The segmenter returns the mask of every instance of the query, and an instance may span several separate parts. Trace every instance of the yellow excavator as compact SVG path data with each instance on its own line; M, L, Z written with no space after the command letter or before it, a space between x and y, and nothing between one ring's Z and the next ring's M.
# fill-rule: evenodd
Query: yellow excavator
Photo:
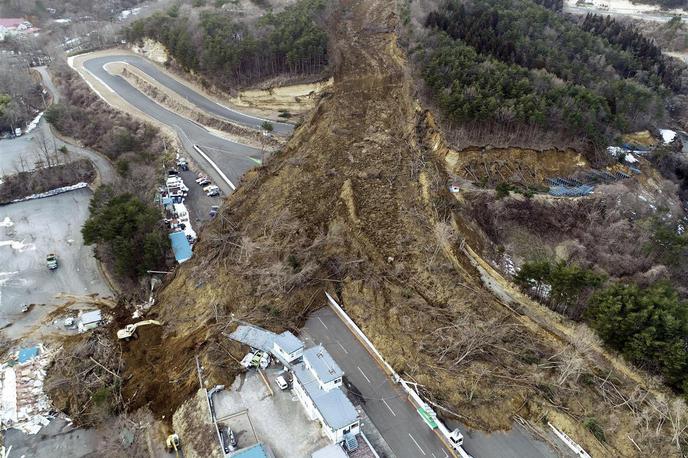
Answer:
M168 453L175 452L175 456L178 457L181 449L179 436L175 433L171 433L173 434L168 435L166 441L166 449Z
M128 340L135 336L137 328L142 326L149 325L162 325L162 323L158 321L154 320L145 320L135 323L127 325L124 329L117 330L117 335L118 339L123 340Z

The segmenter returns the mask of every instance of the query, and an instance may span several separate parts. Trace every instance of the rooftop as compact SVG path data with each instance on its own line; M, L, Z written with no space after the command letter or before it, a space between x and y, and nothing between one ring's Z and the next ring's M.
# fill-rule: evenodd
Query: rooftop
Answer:
M334 360L321 344L310 348L304 351L303 358L314 371L322 383L327 383L343 376L344 374L343 370L338 366Z
M251 347L268 352L272 352L274 339L278 336L272 332L250 325L239 325L235 331L231 333L229 337L234 340L238 341Z
M314 452L311 456L311 458L348 458L348 456L344 450L343 450L339 444L330 444L330 445Z
M304 343L290 332L286 331L275 337L274 342L282 348L286 353L291 354L304 347Z
M16 27L22 24L22 23L26 22L26 20L22 18L0 18L0 27Z
M191 258L192 256L192 252L191 247L188 241L184 232L174 232L169 234L169 236L174 254L176 259L179 264Z
M308 370L302 362L293 367L294 375L303 387L328 426L334 430L337 430L356 422L358 414L353 405L348 399L341 389L336 388L326 391L321 389L318 381L310 370Z
M82 324L96 323L102 321L102 315L100 310L93 310L91 311L85 312L80 315L80 320Z
M265 447L261 442L250 447L240 450L230 456L233 458L270 458L271 455L269 455Z

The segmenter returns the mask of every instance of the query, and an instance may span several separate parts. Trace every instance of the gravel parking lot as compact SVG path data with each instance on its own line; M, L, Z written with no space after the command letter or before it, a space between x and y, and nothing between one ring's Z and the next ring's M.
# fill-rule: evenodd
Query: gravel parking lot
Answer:
M52 197L7 205L0 208L0 307L0 324L6 337L14 339L30 333L56 305L65 303L55 296L61 293L83 296L94 294L109 298L112 293L99 272L91 247L84 246L81 232L81 228L88 215L88 204L92 193L87 189L80 189ZM49 253L56 253L60 267L53 271L47 270L45 257ZM23 304L37 304L27 313L21 313Z

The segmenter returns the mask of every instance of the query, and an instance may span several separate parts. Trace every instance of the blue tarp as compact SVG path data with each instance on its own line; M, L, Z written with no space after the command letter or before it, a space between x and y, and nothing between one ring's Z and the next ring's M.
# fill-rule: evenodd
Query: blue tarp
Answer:
M178 263L182 263L191 258L192 256L192 250L184 232L174 232L169 234L169 236L174 254L176 259Z
M162 201L163 206L171 205L173 202L173 200L169 197L164 197L163 196Z
M19 350L18 361L20 364L29 361L37 356L39 350L37 346L33 347L27 348Z

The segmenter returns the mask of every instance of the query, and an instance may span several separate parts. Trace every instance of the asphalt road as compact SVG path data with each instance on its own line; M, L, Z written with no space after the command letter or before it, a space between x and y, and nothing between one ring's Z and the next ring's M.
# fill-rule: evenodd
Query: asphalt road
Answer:
M111 62L124 62L136 67L169 89L175 92L204 111L243 126L255 129L260 129L262 124L266 119L248 115L219 104L209 99L188 86L183 84L163 71L155 64L141 56L126 54L96 58L88 61L93 63L87 66L90 72L93 65L100 67ZM273 124L274 132L280 134L291 134L294 128L293 124L269 121Z
M324 307L311 315L303 328L301 338L312 344L323 344L343 370L348 381L354 385L366 400L362 406L397 458L443 458L449 456L445 448L433 431L428 428L411 404L406 400L406 396L399 386L393 384L364 348L329 307Z
M104 184L114 181L116 173L112 164L106 157L92 150L64 142L53 134L48 123L42 118L37 128L29 133L13 139L0 140L0 177L4 175L10 175L22 170L22 160L30 170L34 168L36 161L40 160L38 153L40 142L45 141L49 148L59 149L63 146L67 147L69 156L65 159L73 160L80 157L89 159L97 169Z
M302 331L301 338L307 342L308 346L322 343L345 372L345 377L358 389L365 400L362 406L389 446L398 458L434 458L447 457L448 453L441 441L422 420L400 387L392 382L331 308L326 306L310 315ZM465 436L464 449L476 458L503 457L553 458L559 456L544 443L530 436L527 432L517 425L510 431L492 434L470 430L458 424Z
M85 188L50 197L12 204L0 207L0 328L12 324L1 332L10 339L18 338L42 319L54 308L46 305L56 305L65 302L55 297L59 293L79 295L99 294L103 297L113 296L99 272L91 248L83 244L81 228L88 215L88 204L92 195L90 190ZM58 255L59 268L51 272L47 269L45 257L49 252ZM21 307L25 304L37 304L27 313L21 313Z
M126 80L119 76L111 74L102 67L107 63L113 61L108 57L91 59L84 62L84 67L128 103L160 122L169 126L179 133L182 142L190 155L213 177L217 184L227 193L233 191L232 187L238 184L243 173L260 162L261 156L260 149L233 142L214 135L200 125L177 114L163 107L129 84ZM194 150L194 145L199 147L227 177L232 184L228 186L218 175L211 164Z

